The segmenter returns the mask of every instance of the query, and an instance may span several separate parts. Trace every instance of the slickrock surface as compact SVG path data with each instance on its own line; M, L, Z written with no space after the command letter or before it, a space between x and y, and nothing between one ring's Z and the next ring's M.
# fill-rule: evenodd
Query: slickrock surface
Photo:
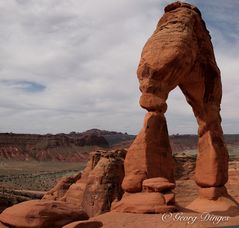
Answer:
M69 204L64 202L54 201L30 200L32 201L28 201L21 203L17 204L4 210L4 212L0 214L0 221L5 224L16 227L30 227L39 228L60 227L74 221L88 219L87 214L79 208L76 208Z
M130 193L124 194L123 198L119 202L112 205L112 209L113 211L122 212L145 214L160 213L172 212L176 210L176 207L171 205L166 205L166 200L164 196L164 195L159 192L140 192L136 193Z
M95 217L89 220L91 221L101 221L104 225L101 227L108 228L120 228L124 227L129 228L192 228L190 227L197 228L204 228L219 227L223 227L233 225L239 225L239 215L228 218L226 216L224 217L216 216L212 214L204 214L201 219L201 214L194 213L190 212L184 213L177 213L167 214L163 221L162 214L142 214L126 213L114 212L111 212Z
M89 221L80 221L71 223L63 227L64 228L98 228L103 227L103 223L99 221L91 221L87 220Z

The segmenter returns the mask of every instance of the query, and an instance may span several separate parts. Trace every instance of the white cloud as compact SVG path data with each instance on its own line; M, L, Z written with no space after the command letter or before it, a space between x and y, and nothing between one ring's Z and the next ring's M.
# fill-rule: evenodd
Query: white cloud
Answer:
M95 127L133 133L137 133L143 123L144 110L139 107L138 102L139 95L136 71L142 48L144 44L153 31L163 11L163 7L170 1L142 0L123 1L97 0L82 1L76 0L43 0L39 1L29 0L0 0L0 12L1 16L0 27L0 80L35 83L45 86L45 90L32 93L15 86L0 85L0 128L2 132L32 132L36 133L80 131ZM228 50L229 43L221 27L215 26L209 22L209 26L212 30L212 36L218 36L215 40L218 57L222 69L225 88L223 115L229 126L236 121L236 114L239 109L235 106L237 91L232 92L230 88L236 88L238 81L236 77L238 56ZM195 133L196 126L191 109L187 104L183 96L176 91L170 96L168 114L167 112L170 133ZM206 11L207 3L191 2L202 6L203 14L209 16L213 15L219 20L220 8L213 11ZM238 29L226 28L233 38L238 34ZM234 131L231 127L227 127L227 132ZM231 22L231 17L227 16L225 20ZM236 15L232 14L237 22Z

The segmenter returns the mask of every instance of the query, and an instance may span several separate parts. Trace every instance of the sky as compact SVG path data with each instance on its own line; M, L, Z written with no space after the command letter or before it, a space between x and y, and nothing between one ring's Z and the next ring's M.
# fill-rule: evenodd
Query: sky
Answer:
M163 14L163 8L172 1L160 0L83 0L0 0L0 128L0 132L31 133L67 133L73 131L80 132L88 129L95 128L125 132L136 135L142 126L145 112L138 104L140 94L136 74L137 67L143 46L154 30L159 19ZM239 108L238 104L239 92L239 44L238 40L239 34L239 0L218 0L212 1L192 0L188 2L197 6L200 10L210 32L218 65L221 71L223 87L223 94L221 115L223 128L225 133L239 133ZM170 93L166 115L170 134L197 134L197 125L191 109L180 90L177 88Z

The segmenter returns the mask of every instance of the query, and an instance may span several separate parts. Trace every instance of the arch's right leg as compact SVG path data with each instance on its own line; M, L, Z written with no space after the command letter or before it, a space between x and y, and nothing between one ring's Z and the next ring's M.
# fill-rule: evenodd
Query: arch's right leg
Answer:
M180 86L189 103L192 107L199 126L198 133L199 138L198 143L199 152L197 157L195 177L195 180L198 185L203 188L208 187L220 187L224 186L228 179L228 153L223 138L223 132L221 127L220 106L222 93L220 75L219 71L215 68L208 66L200 67L198 66L192 73L187 80L184 81Z
M189 76L187 80L180 84L180 87L186 97L188 102L192 107L199 126L198 133L199 137L198 142L198 148L199 150L196 163L195 180L199 188L199 197L192 202L187 208L199 212L208 212L236 210L238 214L238 205L234 199L228 194L225 185L228 179L228 153L223 138L223 132L221 126L220 107L222 91L221 88L221 84L220 73L217 67L208 65L197 65Z

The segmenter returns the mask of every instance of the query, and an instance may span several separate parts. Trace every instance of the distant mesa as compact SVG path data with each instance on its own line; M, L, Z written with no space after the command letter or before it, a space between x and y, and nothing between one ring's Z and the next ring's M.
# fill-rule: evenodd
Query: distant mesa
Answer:
M27 161L29 160L46 161L87 161L89 152L98 148L103 148L105 149L116 146L117 148L117 144L125 143L129 144L128 142L132 140L135 136L112 131L108 131L96 129L92 129L81 133L72 132L68 134L63 134L63 133L54 135L52 134L41 135L37 134L24 134L4 133L0 133L0 159Z
M0 160L32 161L63 161L68 162L75 161L87 161L90 152L99 149L111 149L128 148L134 140L136 136L125 133L95 129L91 129L81 133L77 132L72 132L68 134L45 134L47 135L28 134L0 133ZM198 139L196 135L177 135L179 134L170 136L170 142L173 153L176 153L184 151L195 151L197 147ZM230 146L237 145L239 142L239 135L225 135L225 141Z

